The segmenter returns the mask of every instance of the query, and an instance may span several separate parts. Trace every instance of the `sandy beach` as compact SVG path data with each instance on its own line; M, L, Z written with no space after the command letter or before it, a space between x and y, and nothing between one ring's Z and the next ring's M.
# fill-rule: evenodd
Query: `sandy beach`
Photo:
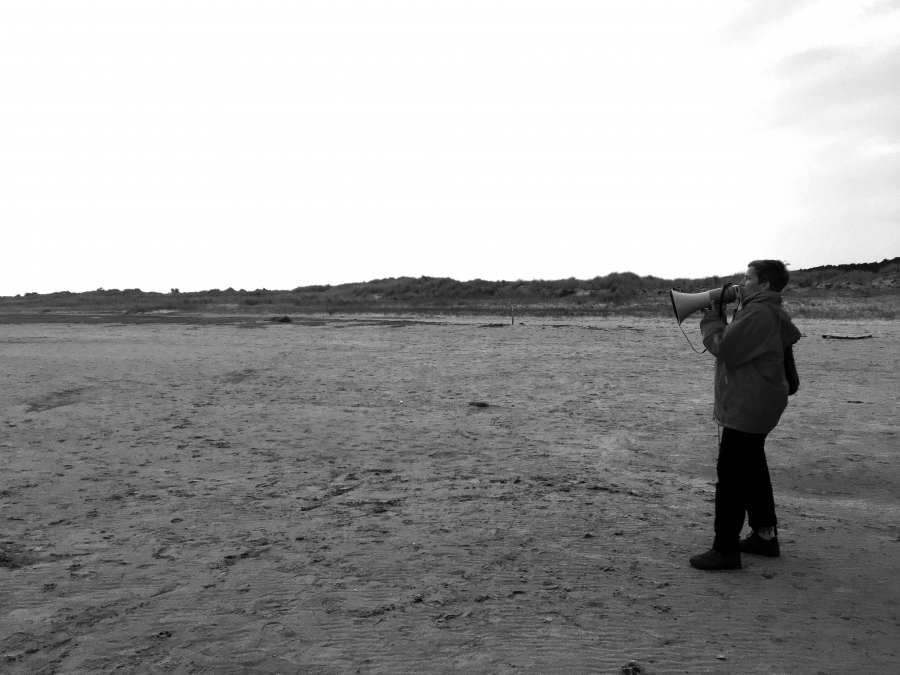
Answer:
M717 429L712 419L712 357L692 352L673 319L553 319L460 317L413 320L324 315L281 325L263 321L0 324L0 546L8 557L0 568L0 671L10 675L48 673L380 673L660 673L773 674L893 673L900 661L900 438L896 403L900 398L900 322L797 321L805 337L794 350L803 383L766 445L780 520L781 559L744 556L742 571L707 573L690 568L687 557L711 546ZM825 340L822 334L872 333L867 340ZM684 327L699 350L696 320Z

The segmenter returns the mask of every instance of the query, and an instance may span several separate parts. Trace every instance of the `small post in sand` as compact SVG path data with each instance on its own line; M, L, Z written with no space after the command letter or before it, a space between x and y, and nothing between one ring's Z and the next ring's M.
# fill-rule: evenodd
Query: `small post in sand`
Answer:
M514 305L510 305L511 319L511 325L514 325L515 323Z

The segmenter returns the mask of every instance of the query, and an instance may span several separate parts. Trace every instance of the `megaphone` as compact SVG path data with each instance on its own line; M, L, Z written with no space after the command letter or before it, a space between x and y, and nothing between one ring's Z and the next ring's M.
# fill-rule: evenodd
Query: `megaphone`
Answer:
M674 289L670 289L670 296L674 312L679 325L690 315L698 311L712 307L712 303L721 304L727 304L740 299L740 286L729 286L725 288L718 288L696 293L685 293Z

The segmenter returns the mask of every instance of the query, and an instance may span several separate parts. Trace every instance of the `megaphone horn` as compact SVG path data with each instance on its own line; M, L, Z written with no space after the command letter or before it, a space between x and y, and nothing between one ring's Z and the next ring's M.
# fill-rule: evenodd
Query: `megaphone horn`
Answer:
M740 298L740 286L729 286L725 290L718 288L696 293L686 293L673 289L669 290L673 308L678 324L682 323L687 317L696 312L711 307L714 302L718 304L727 304Z

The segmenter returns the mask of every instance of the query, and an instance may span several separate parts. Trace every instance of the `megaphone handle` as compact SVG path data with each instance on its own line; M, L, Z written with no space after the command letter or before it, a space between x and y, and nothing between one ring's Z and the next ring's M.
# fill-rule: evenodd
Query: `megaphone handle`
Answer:
M733 283L728 282L723 285L719 298L718 309L720 317L727 322L727 318L725 314L726 297L726 293L729 288L733 287Z

